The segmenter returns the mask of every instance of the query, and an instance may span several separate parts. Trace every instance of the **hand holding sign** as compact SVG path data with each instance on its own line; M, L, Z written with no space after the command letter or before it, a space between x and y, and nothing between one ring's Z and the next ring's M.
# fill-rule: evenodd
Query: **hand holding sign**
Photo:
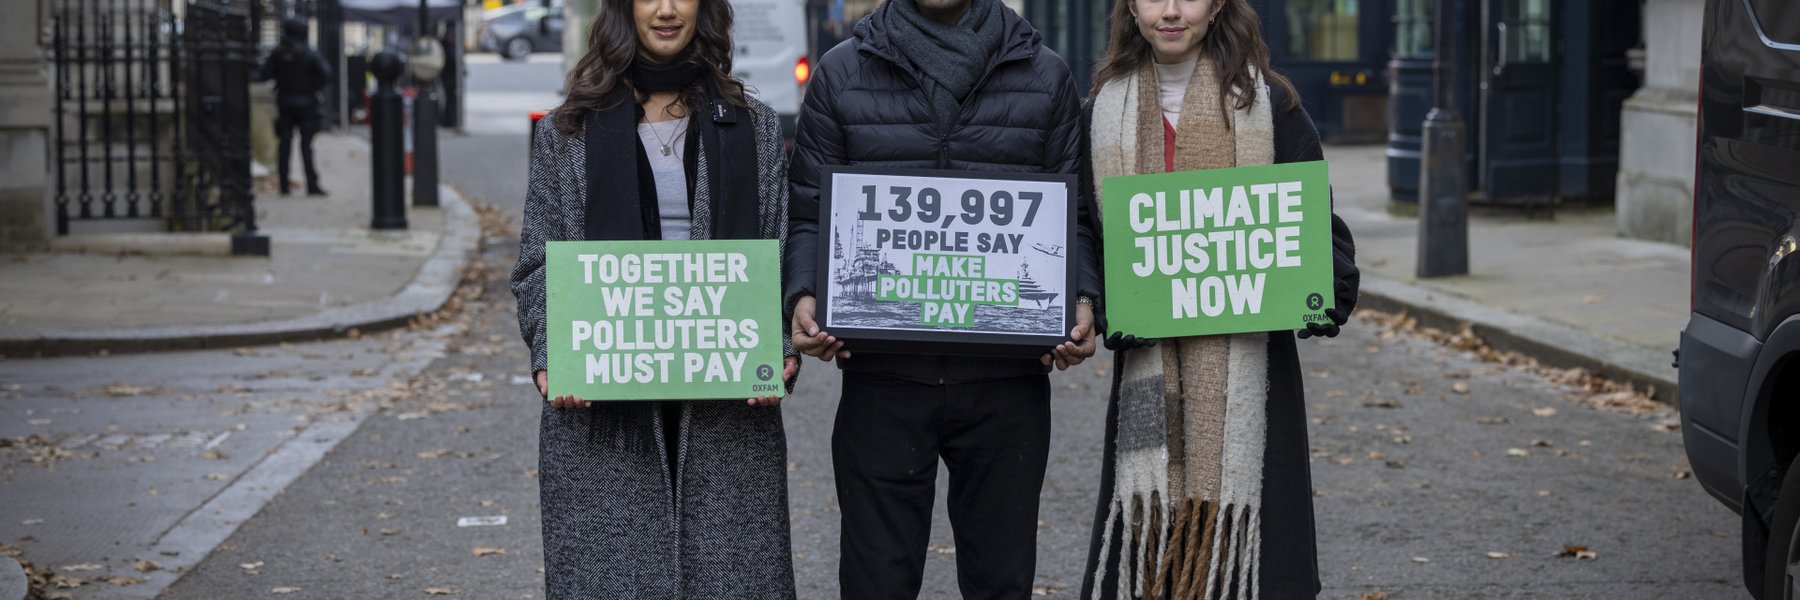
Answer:
M1071 366L1080 364L1097 352L1095 341L1094 315L1090 305L1084 302L1077 305L1077 324L1070 332L1070 340L1059 344L1039 359L1046 367L1054 361L1058 370L1066 370Z
M816 300L811 296L804 296L797 301L790 326L792 342L795 350L803 354L816 357L825 362L829 362L836 358L850 359L851 354L844 350L844 341L838 339L821 330L815 319Z

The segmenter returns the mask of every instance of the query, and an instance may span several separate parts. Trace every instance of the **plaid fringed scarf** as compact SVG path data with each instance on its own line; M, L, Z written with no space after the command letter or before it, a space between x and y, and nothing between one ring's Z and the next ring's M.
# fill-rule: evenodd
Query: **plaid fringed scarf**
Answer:
M1116 476L1093 586L1099 587L1109 570L1118 570L1116 597L1178 600L1226 598L1256 599L1261 550L1260 516L1268 389L1268 333L1166 339L1157 347L1128 351L1118 358ZM1259 77L1256 101L1248 110L1222 110L1215 68L1210 58L1200 59L1185 95L1176 137L1174 165L1176 171L1268 164L1273 163L1273 129L1268 90ZM1093 102L1091 136L1094 179L1164 171L1163 119L1154 67L1147 63L1137 74L1105 84ZM1112 540L1114 529L1122 530L1124 539Z

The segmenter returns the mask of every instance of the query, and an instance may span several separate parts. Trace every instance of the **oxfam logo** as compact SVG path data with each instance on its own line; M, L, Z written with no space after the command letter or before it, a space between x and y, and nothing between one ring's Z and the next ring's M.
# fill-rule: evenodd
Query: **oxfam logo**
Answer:
M1321 295L1317 293L1311 293L1306 299L1306 304L1309 309L1314 310L1318 310L1322 308L1323 304L1323 299Z
M765 364L759 366L756 371L756 376L759 380L767 382L774 377L774 370L772 366Z

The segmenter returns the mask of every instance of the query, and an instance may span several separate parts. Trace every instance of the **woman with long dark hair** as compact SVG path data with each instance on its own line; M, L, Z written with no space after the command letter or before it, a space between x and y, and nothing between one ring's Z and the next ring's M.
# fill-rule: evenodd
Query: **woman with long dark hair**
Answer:
M1083 597L1184 599L1312 598L1319 592L1305 415L1295 332L1275 332L1147 340L1112 331L1106 345L1116 351L1115 380L1106 423L1106 451ZM1272 70L1257 16L1246 0L1115 0L1108 43L1084 117L1088 146L1083 185L1097 186L1105 177L1322 160L1319 138L1291 83ZM1297 337L1335 336L1355 304L1359 279L1350 232L1343 221L1332 215L1336 308L1327 311L1331 324L1310 323Z
M726 0L606 0L590 29L588 50L569 75L566 101L538 125L534 136L520 251L512 279L522 334L532 351L532 368L541 395L547 391L544 243L557 240L785 239L787 197L783 145L777 116L730 75L732 9ZM548 598L794 598L787 503L785 436L777 400L666 402L592 402L562 396L547 402L541 417L539 478ZM798 368L790 348L784 378L790 384Z

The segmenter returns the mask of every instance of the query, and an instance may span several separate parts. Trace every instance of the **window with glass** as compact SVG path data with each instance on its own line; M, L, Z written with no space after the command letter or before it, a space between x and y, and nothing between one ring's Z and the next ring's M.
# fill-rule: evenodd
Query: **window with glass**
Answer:
M1550 63L1552 50L1551 29L1551 0L1507 0L1503 3L1504 9L1500 39L1503 47L1499 50L1507 63Z
M1395 56L1405 58L1428 58L1434 55L1435 0L1398 0L1393 18L1395 26L1395 35L1393 52Z
M1286 4L1286 20L1289 31L1289 53L1292 58L1319 61L1352 61L1358 59L1358 0L1288 0Z

